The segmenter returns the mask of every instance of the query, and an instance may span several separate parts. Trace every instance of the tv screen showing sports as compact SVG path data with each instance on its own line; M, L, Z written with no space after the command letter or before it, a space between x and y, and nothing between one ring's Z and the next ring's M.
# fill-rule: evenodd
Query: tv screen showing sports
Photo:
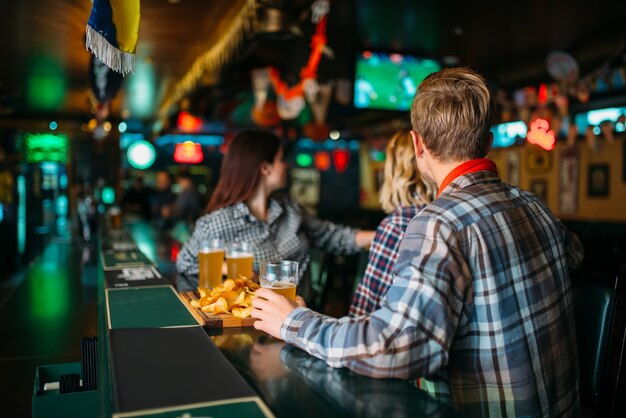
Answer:
M420 83L426 76L441 69L440 64L432 59L426 59L408 55L396 54L388 54L365 51L357 56L354 92L354 107L363 108L394 110L410 110L413 98Z

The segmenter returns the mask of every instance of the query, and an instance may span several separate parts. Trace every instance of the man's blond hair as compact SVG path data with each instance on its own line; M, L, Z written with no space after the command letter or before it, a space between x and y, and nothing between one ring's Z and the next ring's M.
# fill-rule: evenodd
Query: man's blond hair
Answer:
M491 139L489 134L494 111L494 102L484 79L478 74L467 68L458 67L444 69L425 78L419 86L411 108L411 119L413 130L423 138L424 144L433 157L441 162L470 160L484 157L490 149Z
M386 159L384 169L384 180L380 192L379 199L383 209L387 213L392 213L398 206L423 205L430 203L433 199L433 186L424 181L417 167L412 139L408 131L404 130L397 133L391 138L387 146Z

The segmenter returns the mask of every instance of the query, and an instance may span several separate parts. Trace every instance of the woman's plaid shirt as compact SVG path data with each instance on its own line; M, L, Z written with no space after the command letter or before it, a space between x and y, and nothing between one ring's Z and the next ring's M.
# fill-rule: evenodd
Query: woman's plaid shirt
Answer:
M370 248L367 265L364 276L357 288L349 312L351 316L356 316L368 314L380 308L380 302L390 286L393 278L393 271L398 255L398 249L405 231L411 220L424 206L400 206L384 218L377 228L375 236Z
M192 236L183 246L175 263L179 273L194 276L198 274L198 250L203 240L218 238L226 242L243 241L251 243L254 247L254 271L259 272L259 262L266 261L292 260L300 262L299 273L307 286L309 281L310 247L315 246L334 253L348 254L357 253L360 249L355 242L356 230L319 219L311 215L301 206L291 198L270 198L268 209L268 221L261 221L252 215L245 203L241 202L215 211L199 218L196 222Z

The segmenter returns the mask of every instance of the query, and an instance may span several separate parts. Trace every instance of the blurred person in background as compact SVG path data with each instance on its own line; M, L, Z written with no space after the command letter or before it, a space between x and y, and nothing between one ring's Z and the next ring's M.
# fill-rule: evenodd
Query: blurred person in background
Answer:
M200 214L202 209L202 202L192 177L187 171L183 171L178 174L177 181L180 191L176 199L174 206L174 216L178 221L182 221L192 230L194 223Z
M152 215L157 227L161 230L166 230L172 228L174 221L174 210L177 197L175 193L171 189L171 179L170 175L167 171L161 170L156 173L156 188L153 195L152 204Z
M132 186L126 190L121 199L120 204L122 211L125 215L130 214L138 215L144 220L149 221L151 217L151 197L152 191L144 185L143 176L139 175L134 178Z
M380 307L380 301L387 292L393 279L393 271L398 255L398 249L407 227L413 217L433 200L435 187L423 179L417 167L412 139L408 130L403 130L395 134L390 140L387 146L384 170L384 178L379 197L383 210L388 214L383 220L378 227L369 252L368 262L363 279L357 288L350 309L350 316L357 316L371 313Z
M259 272L259 262L268 261L293 260L300 263L300 276L299 293L307 300L312 297L309 267L310 261L309 251L312 245L333 253L352 254L369 247L375 231L363 231L321 220L311 215L291 197L276 197L273 193L286 187L288 165L283 160L283 150L280 139L272 133L260 130L249 130L238 133L229 145L222 164L219 181L203 216L198 219L191 239L185 243L178 256L176 265L179 272L188 275L196 275L198 271L198 250L202 241L218 237L226 242L244 241L254 245L254 270Z

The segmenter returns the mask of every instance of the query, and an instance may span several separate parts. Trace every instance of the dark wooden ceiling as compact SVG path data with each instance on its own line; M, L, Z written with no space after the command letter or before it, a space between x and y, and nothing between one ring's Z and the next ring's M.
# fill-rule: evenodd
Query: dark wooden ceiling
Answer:
M494 83L504 87L513 87L548 79L544 63L547 53L556 49L568 51L576 57L583 73L592 70L625 44L626 1L600 1L533 0L526 2L488 2L405 0L333 0L328 28L329 44L337 55L334 61L323 59L320 68L320 77L350 77L355 53L366 48L380 50L425 54L440 59L446 56L456 56L459 63L472 66L482 72ZM89 100L89 54L84 47L85 26L91 9L90 0L21 0L3 1L0 19L0 119L49 117L86 119L91 117L92 107ZM137 48L137 61L152 70L154 88L152 115L197 58L220 38L245 0L142 0L139 44ZM268 36L249 39L238 49L234 59L223 68L219 85L246 84L250 68L273 64L295 74L306 61L308 40L313 28L306 14L310 0L257 0L260 7L274 6L287 10L304 35ZM33 85L28 80L39 68L55 69L63 81L64 91L57 107L42 110L32 106ZM124 88L111 105L112 117L118 117L126 107L134 74L125 79Z

